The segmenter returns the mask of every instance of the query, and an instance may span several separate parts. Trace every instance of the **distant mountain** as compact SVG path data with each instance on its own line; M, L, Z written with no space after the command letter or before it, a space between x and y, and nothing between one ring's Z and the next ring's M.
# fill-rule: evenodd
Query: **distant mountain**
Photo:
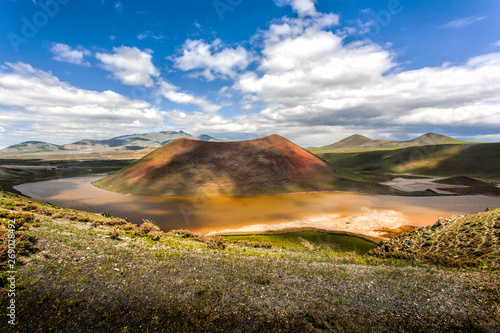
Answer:
M231 194L292 192L326 190L355 190L366 189L370 191L387 190L380 185L343 178L345 171L321 159L279 135L271 135L260 139L244 141L222 142L208 142L183 138L165 145L125 168L95 183L105 189L124 193L143 194Z
M18 153L31 152L52 151L57 151L61 149L61 146L45 142L37 141L28 141L22 143L13 145L1 150L0 151L2 153Z
M355 134L333 144L317 148L311 148L311 150L321 151L328 150L374 150L391 149L427 145L456 144L470 144L471 142L462 141L446 136L434 133L428 133L411 140L405 141L373 140L361 135Z
M201 134L203 135L199 135L196 139L201 141L212 142L220 142L224 140L220 140L206 134Z
M0 153L5 154L27 153L46 152L65 152L69 151L92 152L96 152L114 150L139 150L154 147L159 147L178 138L186 138L197 139L203 141L221 141L205 134L195 137L181 130L178 132L174 131L154 132L139 134L127 135L101 140L95 140L87 139L68 144L58 145L45 142L35 141L30 141L10 146L4 149L0 150Z
M70 144L63 145L63 150L106 150L111 149L138 150L151 147L158 147L178 138L193 138L195 137L183 131L176 132L174 131L168 131L164 132L155 132L140 134L126 135L104 140L83 140Z

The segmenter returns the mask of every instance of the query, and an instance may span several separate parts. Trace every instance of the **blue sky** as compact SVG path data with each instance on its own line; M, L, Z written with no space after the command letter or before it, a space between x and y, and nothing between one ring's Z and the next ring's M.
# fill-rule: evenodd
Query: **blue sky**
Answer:
M173 1L91 0L3 0L0 4L0 148L27 140L67 143L86 138L102 139L125 134L167 130L183 130L194 135L204 133L224 139L248 139L276 133L304 146L326 145L357 132L372 138L409 139L430 131L474 141L500 141L500 2L493 0L474 1L358 0L202 0Z

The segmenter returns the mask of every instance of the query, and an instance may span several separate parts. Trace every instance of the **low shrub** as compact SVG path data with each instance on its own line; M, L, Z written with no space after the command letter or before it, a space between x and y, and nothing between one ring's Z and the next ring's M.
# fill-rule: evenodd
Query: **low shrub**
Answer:
M148 237L153 240L155 241L159 241L164 234L163 232L159 231L152 231L148 233L147 236Z
M136 228L137 228L136 226L132 224L127 222L127 223L124 224L119 226L120 229L126 231L131 231L135 229Z
M23 255L27 255L36 252L37 248L35 246L37 239L36 237L27 234L21 231L17 231L15 234L15 250L16 256ZM8 262L8 237L9 233L8 229L4 227L0 227L0 269L4 270L4 268ZM19 259L17 256L17 262Z
M114 229L109 233L107 234L109 235L111 239L118 240L120 240L120 237L121 235L118 229L114 228L116 229Z
M156 231L160 231L160 229L154 222L154 221L146 219L143 219L143 223L139 226L139 231L145 234L149 234L151 232Z
M221 236L206 236L202 235L200 236L196 236L192 239L202 242L206 244L208 248L213 249L219 250L223 250L225 249L227 244L225 239Z

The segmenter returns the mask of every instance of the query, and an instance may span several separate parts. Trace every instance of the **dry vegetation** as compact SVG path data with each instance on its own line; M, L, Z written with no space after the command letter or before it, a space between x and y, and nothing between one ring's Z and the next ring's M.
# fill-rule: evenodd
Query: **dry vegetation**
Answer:
M411 233L400 235L387 243L381 245L370 253L376 256L388 258L420 259L430 262L453 267L472 266L489 266L500 269L500 209L477 214L461 216L438 220L433 226L425 227Z

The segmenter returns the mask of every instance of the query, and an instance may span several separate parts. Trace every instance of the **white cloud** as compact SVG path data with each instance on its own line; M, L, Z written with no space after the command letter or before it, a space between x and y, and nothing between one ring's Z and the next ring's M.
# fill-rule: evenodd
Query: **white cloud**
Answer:
M103 64L104 69L112 72L112 77L127 85L138 86L144 86L149 87L154 84L153 78L159 76L159 72L152 62L152 50L142 51L135 47L130 47L122 46L113 48L113 54L99 53L96 54L96 58L100 60Z
M70 63L85 66L90 66L89 62L84 60L84 56L89 56L91 52L83 48L73 49L68 45L60 43L53 43L50 49L54 55L53 59L58 61Z
M138 36L136 37L140 40L148 38L151 38L155 40L161 40L165 38L166 37L161 34L156 34L151 31L145 31L144 33L136 35Z
M467 141L478 142L500 142L500 134L482 134L478 135L466 136L460 137L463 139Z
M253 56L244 48L240 46L233 48L223 46L221 41L217 38L211 45L201 40L193 40L187 39L183 46L182 55L174 59L174 66L184 71L201 70L192 74L192 76L203 76L206 80L211 81L217 78L227 79L236 77L238 71L245 69L253 59Z
M299 16L300 17L310 16L314 16L318 14L315 7L315 0L275 0L275 3L279 6L283 6L288 5L292 6L292 8Z
M490 45L496 47L500 47L500 40L498 41L490 44Z
M17 142L32 139L44 139L58 143L65 143L84 138L108 138L114 135L126 134L157 127L162 123L163 118L158 110L154 110L148 102L130 99L112 91L99 92L90 90L80 89L60 80L51 73L34 68L30 64L20 63L7 63L0 67L0 121L7 129L11 140L18 136Z
M472 132L487 128L493 131L500 126L500 77L494 74L500 72L500 52L475 57L464 63L453 65L446 63L440 66L405 71L397 61L396 53L390 50L390 44L382 46L370 41L357 41L346 43L345 37L358 31L331 32L339 21L339 15L314 12L309 16L294 3L299 17L285 17L273 21L267 30L258 32L252 39L254 47L262 47L256 70L248 71L246 66L232 69L227 61L225 72L210 62L222 50L227 50L219 40L216 45L200 41L187 40L184 46L183 70L196 70L208 80L224 75L228 79L233 79L233 86L219 90L219 96L234 98L240 93L240 114L225 118L218 112L188 112L177 110L163 113L172 123L195 132L207 132L225 137L257 136L278 133L304 145L319 145L331 143L348 135L359 133L377 138L384 137L391 139L407 137L409 133L422 133L427 129L466 128ZM162 95L176 103L195 104L196 96L181 92L178 87L167 85ZM483 18L476 17L450 26L462 26L470 21L477 22ZM278 1L283 5L292 5L292 1Z
M485 19L485 17L475 16L469 16L471 17L467 17L454 20L447 23L441 26L443 28L462 28L480 21L484 19Z
M302 35L307 30L314 30L319 31L327 28L331 28L339 24L339 16L331 13L327 14L322 13L313 18L292 18L284 17L272 23L267 31L261 31L253 38L256 39L264 38L264 45L269 45L286 39Z
M187 93L178 91L179 89L178 87L166 81L161 80L158 82L159 88L159 92L162 96L175 103L180 104L191 104L196 105L201 108L204 112L213 113L219 111L222 107L208 101L205 97L200 97Z
M404 133L406 126L462 126L478 128L500 126L500 77L492 74L500 72L500 52L472 58L467 63L455 66L447 65L404 71L398 68L395 56L392 52L372 42L354 42L346 44L341 37L321 27L314 19L309 20L285 19L279 24L273 24L264 34L264 46L258 72L245 72L234 81L233 89L241 91L246 101L265 106L260 112L239 118L240 123L250 122L257 125L256 131L272 128L277 132L289 133L292 128L307 128L309 133L315 133L318 127L323 127L325 133L331 133L334 128L357 128L358 132L367 133L375 129L398 128Z
M355 32L332 32L332 27L338 25L339 17L334 14L317 13L308 16L301 13L298 18L285 17L273 21L267 30L258 32L252 39L253 46L262 46L261 57L257 59L258 67L255 71L245 71L247 67L233 68L225 72L226 78L234 78L232 87L219 90L219 95L236 97L240 93L240 114L225 118L220 113L171 111L163 113L172 123L199 133L207 132L224 137L240 138L278 133L304 145L319 145L331 143L348 135L359 133L377 138L384 137L390 139L407 136L411 132L423 132L427 129L466 128L472 131L487 128L493 129L500 127L500 77L494 74L500 72L500 52L471 58L467 63L453 65L449 64L406 71L402 69L389 45L382 46L370 41L358 41L346 43L344 37ZM213 45L204 42L187 40L183 50L191 50L192 62L186 61L186 70L200 69L207 80L222 75L220 70L210 69L208 60L218 54ZM176 102L194 104L195 96L180 92L178 87L172 86L163 92L164 97ZM203 51L194 52L199 46ZM291 4L289 0L280 3Z

